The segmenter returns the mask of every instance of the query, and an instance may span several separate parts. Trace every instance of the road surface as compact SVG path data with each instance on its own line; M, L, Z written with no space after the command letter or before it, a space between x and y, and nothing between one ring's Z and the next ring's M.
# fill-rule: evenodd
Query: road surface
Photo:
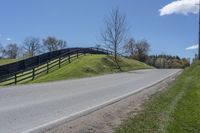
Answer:
M164 69L162 70L153 69L149 70L141 70L123 73L113 74L106 75L97 77L63 81L47 83L30 85L16 86L4 88L0 88L0 133L11 133L26 132L35 131L35 129L40 129L43 127L48 127L48 125L52 125L62 120L66 120L86 111L93 109L101 105L105 105L105 104L124 96L126 96L146 87L156 83L180 71L181 70L175 69L169 69L171 70Z

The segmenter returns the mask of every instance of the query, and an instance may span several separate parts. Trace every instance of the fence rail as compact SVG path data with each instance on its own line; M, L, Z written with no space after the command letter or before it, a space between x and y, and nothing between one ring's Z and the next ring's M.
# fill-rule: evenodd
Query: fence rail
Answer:
M79 58L79 56L87 54L113 54L113 52L104 49L98 48L94 48L90 47L92 48L69 48L51 52L46 53L33 57L29 58L16 62L13 63L0 66L0 84L3 85L10 85L15 84L26 81L33 80L40 75L45 74L47 74L51 71L57 67L60 68L63 64L68 62L69 63L74 59Z

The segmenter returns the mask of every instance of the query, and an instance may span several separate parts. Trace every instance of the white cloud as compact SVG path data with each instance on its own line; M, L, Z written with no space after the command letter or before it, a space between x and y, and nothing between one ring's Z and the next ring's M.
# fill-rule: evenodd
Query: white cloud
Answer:
M186 48L186 50L194 50L198 49L198 43L197 45L193 45L189 47Z
M197 14L199 12L199 8L198 3L199 5L199 0L177 0L175 1L170 3L165 6L159 10L160 14L160 16L175 14L181 14L188 15L190 13Z
M10 38L5 39L8 41L9 41L13 40Z

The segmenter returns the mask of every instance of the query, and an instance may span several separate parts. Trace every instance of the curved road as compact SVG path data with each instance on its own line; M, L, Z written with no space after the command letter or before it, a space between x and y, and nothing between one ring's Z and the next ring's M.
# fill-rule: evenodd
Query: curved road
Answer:
M9 133L28 132L33 131L38 128L49 124L55 123L60 120L64 119L66 120L72 118L76 113L76 115L86 110L91 109L100 105L110 102L115 99L135 92L153 84L174 74L181 70L175 69L169 69L171 70L164 69L162 70L152 69L150 70L141 70L123 73L105 75L103 76L74 80L70 80L57 82L38 84L18 86L9 87L5 88L0 88L0 133Z

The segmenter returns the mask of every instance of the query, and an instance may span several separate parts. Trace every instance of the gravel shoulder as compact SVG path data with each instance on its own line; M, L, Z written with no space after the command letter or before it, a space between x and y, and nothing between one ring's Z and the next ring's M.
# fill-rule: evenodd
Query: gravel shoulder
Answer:
M142 105L154 94L160 91L162 91L166 89L176 78L178 76L182 73L180 72L162 81L155 85L141 91L129 97L115 103L111 105L107 106L89 114L89 115L82 116L77 119L68 122L58 126L58 127L54 128L47 132L48 133L98 133L110 133L114 132L114 129L120 125L122 121L123 121L130 117L130 114L132 118L133 117L142 109Z

